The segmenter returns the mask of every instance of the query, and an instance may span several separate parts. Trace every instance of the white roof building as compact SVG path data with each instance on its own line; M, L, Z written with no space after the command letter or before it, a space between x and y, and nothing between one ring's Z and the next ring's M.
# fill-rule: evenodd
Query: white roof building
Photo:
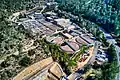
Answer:
M63 27L68 27L72 24L71 23L69 19L59 18L61 19L54 19L54 21L56 21L58 25L62 26Z

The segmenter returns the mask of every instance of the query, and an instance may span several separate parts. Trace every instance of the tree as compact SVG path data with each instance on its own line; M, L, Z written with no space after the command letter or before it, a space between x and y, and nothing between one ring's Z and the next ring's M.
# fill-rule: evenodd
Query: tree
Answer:
M120 14L118 14L118 16L115 21L115 24L114 33L116 36L120 36Z
M19 65L24 66L28 66L31 62L30 58L26 56L24 57L19 61Z
M115 20L118 16L120 14L118 14L120 10L119 9L115 9L111 4L103 4L103 1L101 0L90 0L92 1L84 0L74 0L76 1L72 0L68 1L69 0L56 0L60 3L58 4L62 7L58 7L59 9L64 11L69 12L77 16L80 15L84 18L93 22L101 26L102 25L106 25L102 27L104 28L104 29L109 32L114 32L118 34L119 33L118 29L117 32L113 30L113 27L115 27L114 24L115 24ZM119 0L110 0L112 1L108 0L103 0L106 1L107 1L114 4L119 4L120 2ZM120 21L119 19L118 21Z
M116 75L119 71L119 66L117 65L118 63L117 64L116 52L115 48L112 44L108 50L109 55L113 57L113 60L107 63L106 63L102 66L101 67L102 71L102 75L101 79L108 80L115 80Z

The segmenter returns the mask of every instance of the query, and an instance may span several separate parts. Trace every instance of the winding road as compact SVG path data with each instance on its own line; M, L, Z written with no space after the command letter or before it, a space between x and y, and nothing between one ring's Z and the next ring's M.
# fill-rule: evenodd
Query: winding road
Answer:
M118 67L120 64L120 47L116 45L115 44L117 58L118 62ZM117 75L116 80L120 80L120 71Z
M102 31L103 32L105 37L106 37L107 41L108 42L111 44L113 44L115 46L117 59L118 63L118 66L120 66L120 47L116 45L116 43L115 39L112 39L112 36L103 29L104 28L99 27L100 31L101 29ZM120 80L120 71L116 76L116 80ZM111 39L107 38L107 37L111 37Z

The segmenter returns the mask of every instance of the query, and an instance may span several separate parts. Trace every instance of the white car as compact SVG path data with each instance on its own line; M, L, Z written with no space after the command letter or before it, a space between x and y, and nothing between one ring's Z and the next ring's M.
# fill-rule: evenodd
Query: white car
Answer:
M104 59L100 57L99 57L95 59L101 62L105 62L105 59Z
M95 56L100 57L106 58L106 55L102 54L98 54Z
M108 60L108 58L100 56L96 56L96 60L103 62L107 62Z

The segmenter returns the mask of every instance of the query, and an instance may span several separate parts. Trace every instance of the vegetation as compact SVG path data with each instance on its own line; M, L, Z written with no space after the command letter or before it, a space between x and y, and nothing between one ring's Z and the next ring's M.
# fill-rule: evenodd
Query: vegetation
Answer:
M28 7L29 9L35 6L34 3L38 0L21 0L23 1L19 0L21 1L13 0L1 0L0 3L0 55L1 57L7 54L13 53L17 51L19 51L19 47L23 44L21 44L23 39L25 38L25 35L23 31L23 33L21 32L17 29L15 24L13 25L8 25L10 24L7 20L11 14L17 11L24 10L26 10Z
M116 40L120 45L120 39L119 36Z
M88 47L86 46L82 46L79 51L80 52L78 52L72 56L65 52L61 51L59 46L55 44L47 44L47 41L46 43L44 39L41 41L40 39L40 44L42 41L43 50L44 48L45 52L48 56L52 56L54 60L58 62L62 65L63 69L63 71L64 69L66 73L67 71L68 75L71 71L72 67L76 65L76 63L79 59L81 54L83 54L84 53L87 48L88 50Z
M86 30L90 33L92 33L95 38L99 41L103 43L103 46L108 46L108 42L107 44L106 39L103 32L100 30L98 25L88 20L84 19L81 15L77 16L71 14L66 12L67 11L64 11L60 10L62 11L56 10L54 11L58 13L58 16L68 18L73 22L80 26L82 29L83 27L84 32L86 32Z
M8 61L3 61L1 64L1 67L5 67L4 68L9 66L10 64L6 62Z
M63 11L65 11L73 14L79 17L81 16L87 19L88 20L89 20L96 23L100 26L102 26L106 31L115 33L115 35L116 33L117 35L116 30L118 31L120 28L119 26L120 24L118 24L120 20L118 19L120 16L120 10L115 8L112 5L110 5L115 3L117 3L120 7L120 4L118 4L119 2L119 0L111 0L112 1L114 1L115 1L114 3L112 2L111 3L111 4L109 4L108 4L105 2L103 1L107 1L109 2L111 1L110 0L90 0L91 1L87 0L55 0L60 3L58 8Z
M114 7L118 9L120 9L120 0L111 0L110 4Z
M25 56L21 53L21 49L23 45L23 41L28 38L28 36L25 31L21 31L17 28L16 24L9 22L7 20L11 14L12 14L18 11L31 9L32 8L38 4L39 6L39 0L0 0L0 62L1 60L0 65L0 80L8 80L12 77L16 75L23 67L24 66L26 66L30 63L29 60L31 60L27 57L23 57ZM18 56L14 56L12 55L17 52L18 54ZM22 58L26 60L24 60L20 59ZM19 65L19 64L22 65L22 67L20 66ZM32 55L32 53L29 54ZM16 57L18 58L16 59L15 57Z
M1 9L4 9L8 11L9 12L14 12L22 10L27 10L32 8L36 6L36 3L39 3L39 0L20 0L22 1L14 0L1 0L0 2L1 6L0 4Z
M98 27L101 26L109 32L111 32L115 34L118 38L117 37L117 41L119 41L120 31L120 22L119 18L120 16L119 9L115 8L115 6L111 5L112 3L111 1L111 4L104 4L100 1L102 0L97 1L97 0L86 1L78 0L74 1L74 0L67 1L69 0L56 0L60 3L59 5L61 6L57 7L62 11L60 12L66 11L66 13L69 13L67 12L74 14L76 16L78 16L78 18L73 18L72 21L76 23L77 21L77 24L83 28L85 27L88 31L94 35L97 40L101 41L104 46L106 46L109 44L106 41L106 40L102 31L99 30ZM115 49L113 45L112 44L108 50L108 52L112 59L109 59L109 62L104 64L105 65L100 66L96 64L93 66L88 67L87 65L87 71L92 68L96 68L94 69L97 70L101 72L101 74L99 74L92 72L95 74L97 74L92 78L95 80L114 80L116 76L116 75L119 71L119 68L117 64L116 54ZM99 26L98 26L93 23L92 23L93 22L97 23ZM115 26L113 29L113 24ZM66 15L67 14L62 14L62 15ZM118 1L120 0L115 0ZM85 19L83 19L84 17ZM87 20L85 20L86 18ZM89 22L88 20L89 20L90 20ZM111 24L112 26L110 26ZM93 21L91 22L90 21Z
M105 63L102 65L101 66L96 63L95 62L93 66L89 65L86 65L85 68L85 72L86 72L90 69L92 69L90 68L94 69L98 71L96 72L93 72L91 73L96 75L91 77L93 80L115 80L116 76L116 75L119 71L119 67L117 63L116 53L115 48L112 44L108 50L108 55L112 56L110 57L109 62ZM102 74L98 74L96 73L99 72L100 73ZM89 80L90 74L88 77L88 80ZM112 61L111 59L112 57Z
M30 58L26 56L25 56L19 61L19 65L24 66L28 66L31 62Z
M109 62L103 65L101 69L102 69L102 74L101 79L108 80L115 80L115 78L117 74L119 71L119 67L117 61L116 51L114 46L112 44L108 50L108 53L111 57L112 55L112 60Z
M0 79L3 80L7 80L15 76L17 72L19 72L22 68L28 66L30 63L31 65L31 60L29 56L33 56L35 53L35 51L33 50L28 51L28 55L24 56L22 52L21 54L21 49L23 40L27 38L29 36L26 36L26 32L22 31L19 30L16 26L16 24L10 25L11 23L7 21L7 20L11 14L17 11L24 10L28 10L32 8L38 4L39 6L39 0L0 0L0 59L4 59L6 61L3 61L0 65ZM70 18L74 21L72 22L77 22L78 25L83 25L82 29L85 26L88 31L94 35L97 39L98 40L104 43L105 46L106 44L106 40L103 33L98 29L99 26L91 22L94 22L100 25L104 25L108 27L103 27L110 32L112 32L118 37L117 41L120 41L119 39L120 35L120 22L119 16L120 18L120 12L117 6L119 6L119 0L116 0L115 5L112 5L112 1L111 3L107 5L102 3L102 0L95 0L91 1L83 0L56 0L59 1L61 3L59 7L58 7L61 11L65 11L73 14L79 17L74 19ZM83 53L87 48L86 46L82 46L80 49L80 51L71 57L71 56L64 52L63 52L60 50L58 45L52 44L47 44L44 40L40 40L40 46L41 44L47 56L51 56L55 59L54 60L59 62L62 66L64 71L68 73L70 73L71 68L76 65L76 61L79 59L79 55ZM114 80L115 76L118 71L118 68L116 60L115 50L113 46L111 46L108 50L108 51L110 54L109 55L113 57L112 60L108 61L110 62L105 64L98 70L101 70L102 74L100 75L96 75L95 78L97 80ZM14 53L17 52L18 50L18 56L9 55ZM114 28L108 25L116 26ZM8 57L4 58L4 56L6 56L8 55ZM82 18L86 18L88 20L86 20ZM21 16L19 17L24 17L22 16Z
M119 39L120 37L120 14L115 21L115 26L116 26L114 30L115 33L114 33Z

